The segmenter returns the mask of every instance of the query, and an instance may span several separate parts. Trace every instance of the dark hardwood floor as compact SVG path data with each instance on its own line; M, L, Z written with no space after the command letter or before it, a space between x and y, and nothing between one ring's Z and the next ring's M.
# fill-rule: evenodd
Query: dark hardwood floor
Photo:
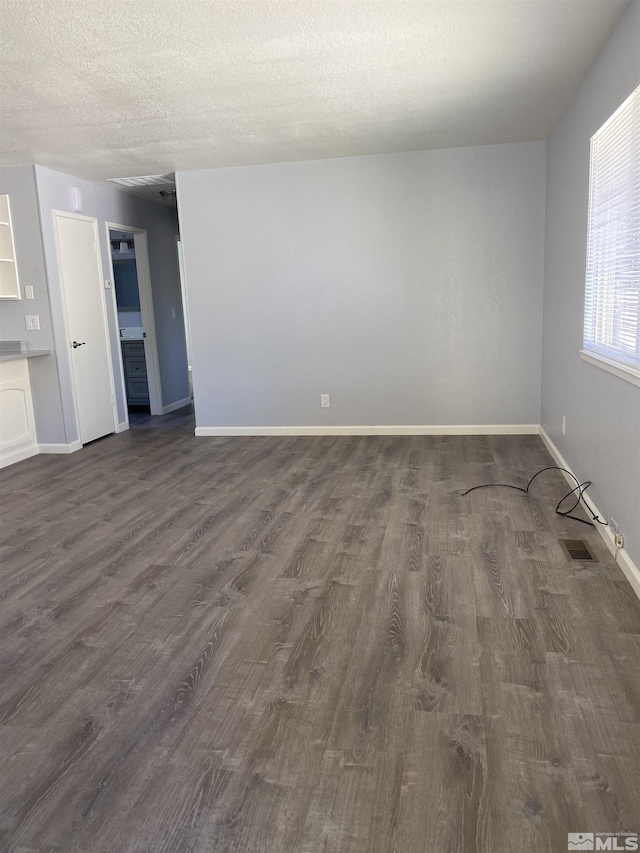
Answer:
M538 477L529 497L507 489L482 490L461 498L463 488L488 481L520 482L551 461L538 436L194 438L192 418L183 411L160 419L141 417L129 432L103 439L70 456L38 456L2 471L0 601L0 849L17 853L168 851L275 853L413 853L542 853L567 851L567 831L640 831L640 603L592 528L553 515L558 498L569 489L559 472ZM600 563L569 563L556 540L585 537Z

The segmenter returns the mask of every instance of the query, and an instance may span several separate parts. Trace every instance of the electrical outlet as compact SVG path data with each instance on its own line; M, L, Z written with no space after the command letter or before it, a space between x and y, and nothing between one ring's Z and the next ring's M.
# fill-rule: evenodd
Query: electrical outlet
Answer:
M40 330L40 321L38 315L25 315L25 325L27 330Z
M561 429L562 435L566 435L566 418L563 414L562 418Z
M620 549L624 547L624 538L622 534L618 532L614 536L614 540L616 547Z
M172 307L171 310L172 318L175 319L176 319L176 309Z
M330 395L328 394L321 394L321 406L322 408L326 408L330 407Z

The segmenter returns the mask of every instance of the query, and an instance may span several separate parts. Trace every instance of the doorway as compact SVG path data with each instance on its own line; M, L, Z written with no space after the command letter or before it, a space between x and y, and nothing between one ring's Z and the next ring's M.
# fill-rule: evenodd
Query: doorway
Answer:
M54 210L55 237L63 296L67 338L69 343L75 404L81 443L84 444L116 431L115 397L108 341L108 328L102 283L102 272L96 219Z
M130 232L110 230L109 234L113 276L124 377L125 391L128 413L139 412L150 413L149 387L144 342L145 333L142 319L135 249L134 235Z
M147 243L147 233L144 229L113 223L107 223L108 239L115 305L117 316L122 372L122 393L126 401L127 415L141 412L159 416L163 411L152 292Z

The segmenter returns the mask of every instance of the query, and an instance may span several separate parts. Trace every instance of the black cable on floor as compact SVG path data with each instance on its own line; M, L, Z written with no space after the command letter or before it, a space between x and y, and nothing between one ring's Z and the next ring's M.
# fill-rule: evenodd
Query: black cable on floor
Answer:
M489 483L475 486L461 493L461 497L479 489L491 487L503 487L513 489L528 494L531 485L536 478L542 473L549 470L558 470L567 474L578 484L560 500L555 509L556 514L568 518L593 526L595 521L606 526L607 523L594 514L584 498L586 491L592 483L592 481L587 481L580 483L573 473L559 466L548 466L537 471L530 479L525 488L503 483ZM587 521L571 514L577 508L581 502L592 517L592 521ZM574 504L567 510L561 510L560 508L564 502L576 493L577 491L577 497Z

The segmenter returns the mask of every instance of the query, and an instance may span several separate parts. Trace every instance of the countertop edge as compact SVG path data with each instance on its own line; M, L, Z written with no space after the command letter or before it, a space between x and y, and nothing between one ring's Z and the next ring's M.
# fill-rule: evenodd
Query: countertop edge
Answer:
M52 350L29 350L22 352L0 352L0 363L9 361L33 358L37 357L50 355L54 354Z

